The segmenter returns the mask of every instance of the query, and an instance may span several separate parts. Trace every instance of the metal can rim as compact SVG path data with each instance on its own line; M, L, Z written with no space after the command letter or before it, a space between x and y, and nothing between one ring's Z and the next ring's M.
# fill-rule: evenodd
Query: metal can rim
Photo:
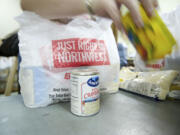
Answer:
M94 69L78 69L71 71L72 76L73 75L84 76L94 75L98 75L99 74L98 70Z

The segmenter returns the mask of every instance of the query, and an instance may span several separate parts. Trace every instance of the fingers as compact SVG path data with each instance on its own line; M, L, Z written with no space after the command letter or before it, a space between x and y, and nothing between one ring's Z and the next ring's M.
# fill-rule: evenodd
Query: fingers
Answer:
M140 0L140 1L142 4L148 15L149 16L153 16L154 12L154 8L158 6L158 4L157 0Z
M124 31L123 26L121 22L120 12L118 8L118 5L123 4L128 8L135 24L136 24L136 26L140 28L144 26L144 24L142 20L141 15L139 11L139 1L141 2L148 15L151 16L154 14L154 8L157 7L158 7L158 3L157 0L138 0L140 1L136 0L116 0L116 1L114 0L110 1L112 0L107 0L105 6L105 10L110 18L114 21L114 23L118 29L121 29L119 30Z
M156 9L157 7L158 9L159 5L157 0L153 0L153 4Z
M138 0L126 0L122 2L129 10L134 22L137 26L138 27L140 28L144 26L142 25L144 25L139 11L139 7Z
M108 15L113 21L116 26L119 30L124 31L123 28L123 27L120 17L120 12L115 1L114 2L110 1L112 2L107 3L105 9Z

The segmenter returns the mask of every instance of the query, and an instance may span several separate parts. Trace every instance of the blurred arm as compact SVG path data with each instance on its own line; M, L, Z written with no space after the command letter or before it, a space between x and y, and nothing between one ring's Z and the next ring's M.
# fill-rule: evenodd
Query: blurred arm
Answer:
M89 13L88 12L86 8L86 4L85 6L84 0L22 0L22 6L23 10L27 10L35 12L40 15L49 19L56 19L62 17L73 16L85 13Z

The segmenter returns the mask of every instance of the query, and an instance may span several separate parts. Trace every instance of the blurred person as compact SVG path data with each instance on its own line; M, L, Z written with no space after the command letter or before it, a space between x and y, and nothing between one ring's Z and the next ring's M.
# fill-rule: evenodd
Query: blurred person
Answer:
M152 16L155 8L159 5L158 4L157 0L22 0L22 6L24 10L27 10L32 11L46 18L51 19L56 19L64 17L74 16L86 13L94 14L100 16L111 18L118 29L123 30L123 27L121 22L120 9L121 5L125 5L129 10L133 19L135 24L139 27L143 27L143 22L140 15L139 8L139 4L141 3L149 16Z
M127 47L124 45L120 43L118 43L117 46L120 59L120 68L124 67L128 65L127 58Z
M15 34L14 34L9 37L8 38L1 41L0 50L0 56L4 56L8 57L13 56L18 56L19 50L18 46L19 42L17 33Z
M36 13L48 19L57 21L59 19L75 16L82 14L90 13L92 15L97 15L102 17L106 17L112 19L114 23L119 30L123 31L123 28L121 20L120 9L122 5L126 6L129 10L133 19L134 23L139 27L143 27L143 23L139 10L139 4L143 4L142 5L147 13L151 18L152 14L153 16L154 8L158 7L158 3L157 0L22 0L22 6L23 10L31 11ZM118 43L118 49L121 62L121 66L125 66L127 65L127 61L124 53L125 51L122 45Z
M23 10L28 10L36 13L48 19L54 20L66 17L70 17L86 13L94 14L99 16L111 18L118 29L123 30L119 8L120 10L121 5L124 5L129 9L135 23L138 27L143 27L143 23L139 12L139 4L141 3L144 7L146 11L149 16L152 16L154 8L158 6L157 0L105 0L21 0ZM18 37L16 33L9 38L3 41L2 45L0 47L0 56L17 56L19 51L18 44Z

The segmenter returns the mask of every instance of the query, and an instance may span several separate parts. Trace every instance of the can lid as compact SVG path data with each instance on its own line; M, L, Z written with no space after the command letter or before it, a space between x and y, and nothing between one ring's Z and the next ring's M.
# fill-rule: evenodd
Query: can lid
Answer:
M95 75L99 74L98 70L94 69L76 69L78 70L74 70L70 73L74 75L86 76L91 75Z

